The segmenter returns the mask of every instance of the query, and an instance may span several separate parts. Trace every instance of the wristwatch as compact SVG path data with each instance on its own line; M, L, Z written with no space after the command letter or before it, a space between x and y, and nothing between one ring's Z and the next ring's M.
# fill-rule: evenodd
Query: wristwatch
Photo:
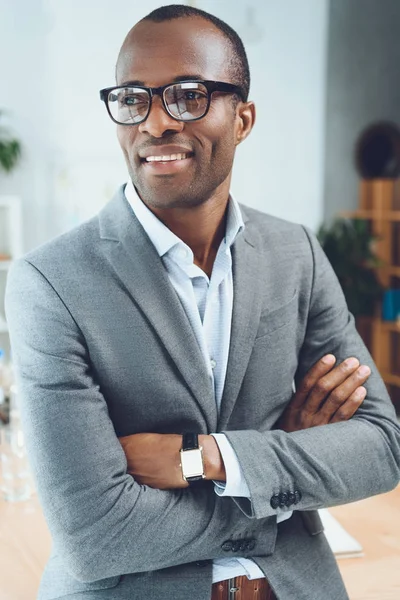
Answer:
M198 433L188 432L182 434L182 447L180 451L182 473L183 479L191 485L196 482L198 482L205 478L203 458L202 447L199 448Z

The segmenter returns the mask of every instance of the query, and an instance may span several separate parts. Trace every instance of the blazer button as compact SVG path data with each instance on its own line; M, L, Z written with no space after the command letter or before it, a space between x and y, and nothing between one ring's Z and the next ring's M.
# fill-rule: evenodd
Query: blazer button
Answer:
M280 508L284 508L284 507L288 506L288 494L286 493L281 493L279 496L279 504Z
M254 539L250 539L247 543L247 549L248 551L252 551L255 548L256 544L255 540Z
M299 490L295 490L294 494L295 496L295 500L294 504L296 504L301 501L302 496L301 492Z
M221 546L222 550L228 552L232 550L233 548L233 542L229 540L226 540Z
M288 506L290 506L295 503L296 498L294 493L293 492L289 492L288 497L288 502L289 502Z
M274 509L278 508L280 503L280 499L279 495L276 494L272 496L270 502L271 507Z
M239 551L239 550L241 546L241 541L239 540L234 540L232 546L232 551L235 552Z
M246 551L248 547L248 541L246 540L241 540L239 546L239 550L242 552Z

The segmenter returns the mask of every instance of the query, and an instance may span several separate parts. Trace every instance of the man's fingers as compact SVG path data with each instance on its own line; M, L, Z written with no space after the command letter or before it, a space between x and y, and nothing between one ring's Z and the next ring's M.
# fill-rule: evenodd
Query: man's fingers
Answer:
M335 355L329 354L323 357L311 368L301 382L292 400L291 405L294 408L298 408L303 405L311 391L319 379L328 373L332 368L336 361Z
M353 373L340 385L335 388L329 395L320 410L321 417L324 419L324 422L328 422L332 417L344 404L352 395L368 378L371 372L370 368L366 365L362 365Z
M315 414L320 408L324 400L353 373L359 366L359 360L353 357L350 357L334 368L328 373L322 377L316 382L305 403L306 410L311 414ZM347 397L351 394L349 393Z
M366 396L367 392L365 387L361 386L356 389L346 402L344 402L331 418L329 423L333 423L345 421L349 419L353 416L364 400Z

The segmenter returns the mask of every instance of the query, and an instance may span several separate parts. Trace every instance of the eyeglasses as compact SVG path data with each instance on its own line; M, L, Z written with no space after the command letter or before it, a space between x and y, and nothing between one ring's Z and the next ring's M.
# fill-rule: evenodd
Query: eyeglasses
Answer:
M123 125L137 125L145 121L149 114L153 96L159 95L166 111L171 117L179 121L195 121L204 117L210 108L211 97L214 92L220 92L238 95L244 101L244 95L242 89L238 86L228 83L216 81L205 81L195 80L193 81L184 81L154 88L137 86L119 86L102 89L100 93L100 99L104 101L109 115L115 123Z

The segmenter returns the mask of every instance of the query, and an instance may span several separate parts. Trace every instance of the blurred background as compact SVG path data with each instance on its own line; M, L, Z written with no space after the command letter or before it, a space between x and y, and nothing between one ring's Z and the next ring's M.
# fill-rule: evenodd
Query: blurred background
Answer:
M257 104L257 123L250 137L237 151L232 190L240 202L280 217L305 224L317 232L342 285L360 332L370 349L390 391L394 404L400 411L400 206L398 180L400 173L400 91L399 80L400 48L400 0L193 0L186 3L213 13L228 23L241 35L247 51L252 78L250 98ZM129 27L163 2L124 0L0 0L0 384L3 376L3 397L12 384L8 369L10 354L3 300L7 271L13 259L96 214L128 176L116 136L115 128L99 98L98 89L113 85L116 56ZM352 598L400 598L400 583L392 595L359 595L356 589ZM400 551L398 537L396 562L400 567Z
M237 150L232 189L239 201L263 211L307 225L317 232L323 223L329 230L321 233L322 242L344 288L351 309L358 319L359 329L385 376L397 406L400 401L400 358L398 354L397 317L400 313L400 300L393 290L400 287L400 217L395 215L389 226L387 214L400 207L396 185L400 170L400 87L398 83L400 4L397 0L189 0L188 4L214 13L236 29L246 44L252 79L250 96L257 105L257 123L250 137ZM0 212L0 255L5 259L21 254L76 225L98 212L128 176L116 136L115 128L98 96L99 89L113 84L116 58L122 41L133 23L161 4L158 0L138 1L120 0L117 6L107 0L0 0L0 144L3 135L18 142L15 164L8 172L0 166L0 201L10 195L19 199ZM371 161L380 163L372 174L374 179L391 178L392 189L362 191L362 176L371 178ZM0 277L0 347L9 355L3 311L2 292L7 265L3 262ZM376 321L362 319L382 314L379 304L386 293L392 325L378 331ZM360 139L370 126L383 123L390 129L375 131L356 152ZM330 230L334 217L356 218L357 223L340 223ZM391 349L391 358L379 355L382 347ZM384 219L376 220L380 208L385 211ZM371 214L358 211L371 208Z

